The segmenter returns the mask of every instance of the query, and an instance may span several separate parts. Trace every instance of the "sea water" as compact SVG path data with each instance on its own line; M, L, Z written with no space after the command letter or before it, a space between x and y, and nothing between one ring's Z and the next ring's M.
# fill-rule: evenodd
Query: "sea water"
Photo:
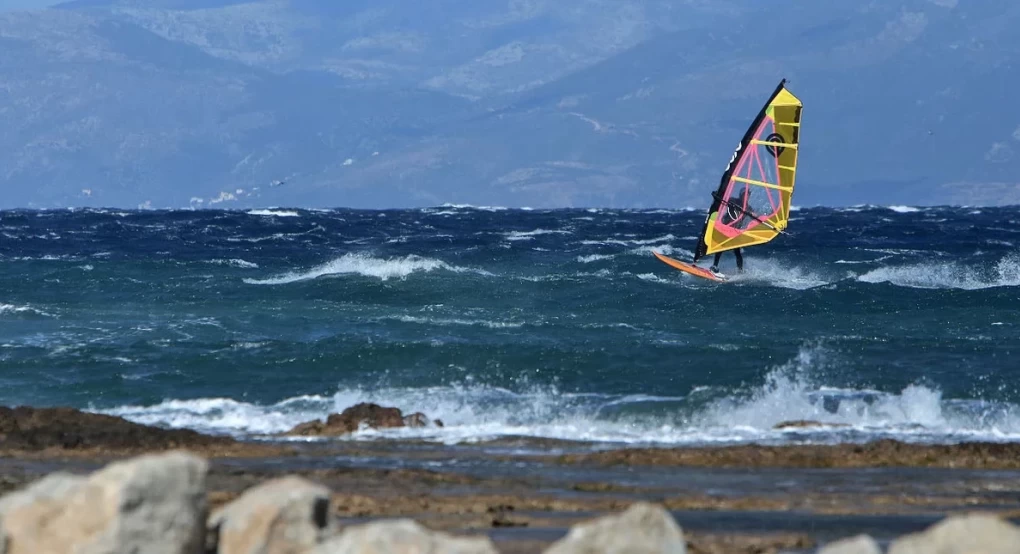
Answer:
M517 436L585 441L603 447L648 444L660 445L864 441L883 437L919 442L1020 440L1020 208L904 207L803 208L793 211L788 234L744 251L745 272L736 275L732 254L724 254L720 269L732 279L720 284L681 273L654 259L653 251L689 261L704 223L703 210L513 209L444 206L417 210L273 209L226 211L17 210L0 212L0 403L5 405L72 406L145 423L241 436L272 434L360 402L375 402L441 419L444 427L360 432L353 438L412 437L450 444ZM777 423L810 419L821 426L777 430Z

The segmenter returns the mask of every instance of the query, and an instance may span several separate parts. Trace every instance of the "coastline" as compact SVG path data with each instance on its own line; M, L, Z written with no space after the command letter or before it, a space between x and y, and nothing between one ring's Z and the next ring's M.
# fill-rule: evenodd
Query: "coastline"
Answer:
M523 440L444 445L415 440L325 440L313 442L250 441L144 426L110 416L38 408L30 414L37 428L12 429L9 421L0 431L0 492L7 494L57 471L86 475L110 463L147 453L186 450L208 459L208 501L212 510L237 499L245 490L284 476L297 475L330 489L334 517L341 527L380 519L408 517L431 529L489 536L501 552L539 552L566 534L570 526L595 517L620 512L639 502L652 502L668 510L684 530L690 552L810 552L826 542L864 532L884 542L903 534L921 530L949 515L978 511L1020 520L1020 444L964 443L953 445L926 445L884 441L863 444L646 448L563 454L565 445ZM65 425L75 420L75 428L54 429L51 425Z

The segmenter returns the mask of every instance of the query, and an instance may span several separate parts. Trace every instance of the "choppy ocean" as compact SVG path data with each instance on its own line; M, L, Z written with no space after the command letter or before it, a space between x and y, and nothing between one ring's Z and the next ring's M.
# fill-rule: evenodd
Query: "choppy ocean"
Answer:
M794 212L788 235L745 252L746 272L721 285L683 274L655 260L652 250L689 260L705 215L700 210L526 210L445 206L429 209L381 211L342 210L164 211L73 210L0 212L0 404L70 405L146 423L246 436L278 432L364 400L440 417L445 428L363 432L355 438L416 437L449 443L518 436L590 441L601 446L859 441L891 437L909 441L1020 440L1020 208L807 207ZM777 422L803 419L838 424L815 429L776 430ZM725 254L721 270L733 272L733 257Z

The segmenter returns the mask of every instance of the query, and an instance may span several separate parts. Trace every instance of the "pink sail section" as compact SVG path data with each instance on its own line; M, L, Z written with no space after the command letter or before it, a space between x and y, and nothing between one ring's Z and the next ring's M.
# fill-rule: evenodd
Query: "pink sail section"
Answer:
M724 192L722 204L719 209L719 215L715 223L715 228L727 237L735 237L762 224L754 218L765 220L777 213L780 208L781 202L779 190L753 183L753 182L779 185L778 157L777 152L781 153L782 147L759 145L751 143L744 148ZM751 140L784 142L782 137L776 135L773 116L768 116L763 119Z

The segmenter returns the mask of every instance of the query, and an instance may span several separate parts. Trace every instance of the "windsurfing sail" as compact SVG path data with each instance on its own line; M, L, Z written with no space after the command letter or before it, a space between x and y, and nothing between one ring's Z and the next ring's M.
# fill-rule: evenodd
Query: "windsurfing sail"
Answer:
M779 235L787 226L797 168L802 102L786 88L784 78L755 118L737 147L722 177L718 189L712 193L714 199L707 214L704 228L695 250L694 261L708 254L765 243Z

